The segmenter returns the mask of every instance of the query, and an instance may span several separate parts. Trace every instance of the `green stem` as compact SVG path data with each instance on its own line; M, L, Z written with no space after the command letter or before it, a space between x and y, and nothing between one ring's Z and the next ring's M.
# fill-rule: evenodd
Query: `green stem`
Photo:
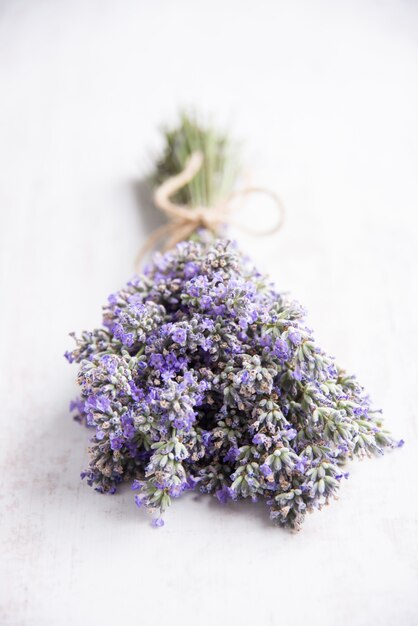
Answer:
M197 150L201 151L203 155L203 163L201 168L194 178L173 197L174 201L192 207L200 206L214 206L232 192L239 172L239 165L234 144L226 133L198 121L196 117L181 113L179 124L175 129L163 131L166 143L162 156L158 161L152 179L153 184L157 186L170 177L179 173L183 170L190 155Z

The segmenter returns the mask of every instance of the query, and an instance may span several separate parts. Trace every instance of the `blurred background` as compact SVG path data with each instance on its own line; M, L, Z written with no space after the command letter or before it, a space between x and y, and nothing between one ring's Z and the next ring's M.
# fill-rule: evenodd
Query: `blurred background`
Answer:
M1 388L1 510L0 621L3 626L132 623L211 624L216 620L242 624L316 624L412 626L418 622L416 591L418 581L416 443L418 216L418 3L413 0L227 0L210 2L154 0L0 0L0 270ZM98 326L105 298L133 275L136 252L161 218L154 213L144 181L162 145L161 125L175 122L180 107L194 108L230 130L242 143L242 159L252 182L280 193L286 208L285 227L274 237L259 239L233 233L258 266L305 305L318 341L367 387L394 434L407 440L404 448L373 462L353 463L339 502L308 519L301 534L293 535L270 527L265 510L221 507L204 499L186 498L170 510L165 528L157 532L135 507L130 492L111 498L97 495L78 479L86 461L87 434L68 417L68 402L76 395L75 374L61 356L72 344L67 333ZM247 209L260 223L260 200L253 199Z

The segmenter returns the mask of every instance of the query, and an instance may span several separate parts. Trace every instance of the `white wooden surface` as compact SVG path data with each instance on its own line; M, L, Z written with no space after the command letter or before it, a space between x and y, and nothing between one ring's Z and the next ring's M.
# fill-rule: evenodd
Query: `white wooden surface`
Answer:
M411 0L306 1L139 1L71 0L65 1L1 0L0 19L1 402L1 626L71 626L125 624L200 624L362 626L412 626L418 623L417 478L417 329L418 5ZM394 433L407 439L405 447L377 460L353 464L339 502L308 518L301 534L293 535L271 527L262 506L222 506L208 499L191 496L175 503L162 530L151 529L146 515L136 509L129 491L114 497L99 496L78 480L86 461L86 432L68 418L68 402L76 395L75 374L61 355L72 344L66 333L98 325L104 299L130 277L136 251L160 218L150 210L141 180L159 145L158 125L173 118L179 105L191 104L233 123L236 133L247 141L243 151L254 180L280 191L287 208L286 228L272 240L240 239L260 267L307 305L318 340L367 386Z

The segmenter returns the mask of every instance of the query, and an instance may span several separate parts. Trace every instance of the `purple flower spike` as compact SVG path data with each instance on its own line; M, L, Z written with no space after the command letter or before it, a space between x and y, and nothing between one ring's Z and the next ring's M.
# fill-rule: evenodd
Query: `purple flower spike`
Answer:
M266 464L262 464L260 467L260 470L263 476L267 478L273 475L273 472L270 466Z
M158 528L164 526L164 520L161 518L154 518L151 523L153 527Z
M144 498L142 496L138 495L136 495L135 498L135 503L139 509L140 508L144 505Z

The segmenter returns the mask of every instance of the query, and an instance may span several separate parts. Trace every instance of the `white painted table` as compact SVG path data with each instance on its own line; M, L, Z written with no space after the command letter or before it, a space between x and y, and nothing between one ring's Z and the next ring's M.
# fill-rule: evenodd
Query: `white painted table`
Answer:
M3 0L0 7L0 109L1 399L1 626L207 625L212 624L319 626L412 626L418 623L417 477L417 327L418 6L413 2L359 0L345 3L318 1L143 2ZM68 367L61 355L72 344L66 332L98 325L105 297L129 279L136 251L160 218L149 208L141 181L159 145L158 125L174 118L178 105L190 103L232 123L238 135L248 140L243 152L256 182L280 191L287 208L286 228L273 240L240 239L259 265L307 306L318 340L367 386L394 433L407 441L404 448L378 460L352 464L338 503L308 518L302 533L293 535L270 526L264 509L250 505L223 507L208 498L189 496L175 503L162 530L152 530L146 515L136 509L129 491L113 497L101 497L78 480L86 461L86 432L71 420L66 407L76 393L75 370Z

